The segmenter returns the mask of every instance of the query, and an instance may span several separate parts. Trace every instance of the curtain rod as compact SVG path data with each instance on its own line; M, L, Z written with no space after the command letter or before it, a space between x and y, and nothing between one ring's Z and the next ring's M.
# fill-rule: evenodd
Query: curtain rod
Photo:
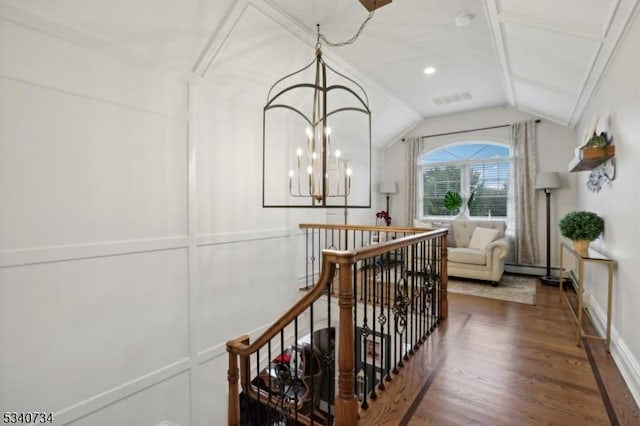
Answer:
M499 125L481 128L472 129L457 131L450 132L446 133L434 134L430 135L420 136L420 138L427 138L457 134L477 131L493 129L507 127L509 127L513 124L505 124L503 125ZM536 118L535 123L539 123L541 120ZM407 138L402 138L403 143L406 139Z

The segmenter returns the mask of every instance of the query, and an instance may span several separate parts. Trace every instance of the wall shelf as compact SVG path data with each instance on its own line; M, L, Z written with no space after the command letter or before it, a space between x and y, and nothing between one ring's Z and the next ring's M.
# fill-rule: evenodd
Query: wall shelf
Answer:
M577 151L576 155L569 165L569 172L587 171L595 168L606 161L612 158L615 154L615 145L610 145L605 148L607 149L595 148L584 148Z

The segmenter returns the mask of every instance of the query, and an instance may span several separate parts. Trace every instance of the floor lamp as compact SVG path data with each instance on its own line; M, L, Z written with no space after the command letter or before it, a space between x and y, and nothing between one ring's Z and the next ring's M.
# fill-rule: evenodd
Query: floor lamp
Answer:
M550 198L552 190L560 188L560 177L558 172L543 172L537 174L535 185L536 189L544 189L546 200L546 274L539 279L543 284L553 286L559 286L559 279L551 276L551 254L550 231Z
M396 194L398 191L398 187L396 182L392 181L382 181L379 186L379 193L386 195L386 211L390 217L389 204L390 194Z

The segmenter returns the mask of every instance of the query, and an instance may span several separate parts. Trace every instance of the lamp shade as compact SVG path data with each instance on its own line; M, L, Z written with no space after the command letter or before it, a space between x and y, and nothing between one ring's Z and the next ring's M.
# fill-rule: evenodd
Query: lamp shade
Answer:
M392 181L382 181L379 186L379 193L386 194L394 194L398 192L398 187L396 182Z
M535 185L536 189L553 189L560 188L560 177L558 172L543 172L537 174L536 179Z

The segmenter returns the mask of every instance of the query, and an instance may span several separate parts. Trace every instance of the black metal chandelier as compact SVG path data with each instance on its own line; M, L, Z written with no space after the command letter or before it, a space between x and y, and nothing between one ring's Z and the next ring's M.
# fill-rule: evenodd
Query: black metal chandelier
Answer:
M270 88L263 111L263 207L371 207L371 115L367 94L360 84L328 65L323 58L320 43L321 35L319 27L314 60L303 68L281 78Z

